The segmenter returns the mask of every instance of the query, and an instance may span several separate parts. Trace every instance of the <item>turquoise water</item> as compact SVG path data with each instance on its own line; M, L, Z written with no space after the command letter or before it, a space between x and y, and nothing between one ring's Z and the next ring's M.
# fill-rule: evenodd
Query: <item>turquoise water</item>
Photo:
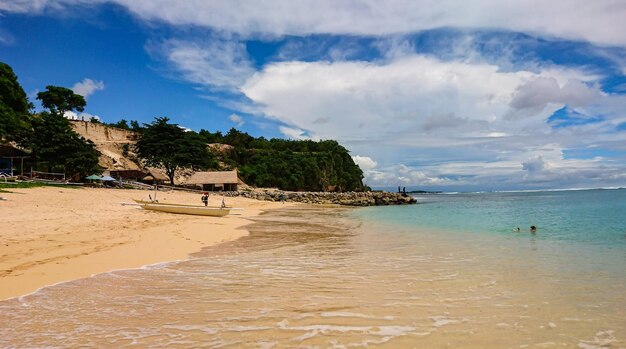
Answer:
M419 205L396 207L374 207L356 211L356 215L363 219L404 226L433 228L455 232L466 232L480 234L490 234L511 235L518 226L521 230L519 238L531 238L539 240L553 240L626 249L626 189L599 189L594 190L525 192L439 194L416 195ZM529 234L530 225L538 226L537 234Z

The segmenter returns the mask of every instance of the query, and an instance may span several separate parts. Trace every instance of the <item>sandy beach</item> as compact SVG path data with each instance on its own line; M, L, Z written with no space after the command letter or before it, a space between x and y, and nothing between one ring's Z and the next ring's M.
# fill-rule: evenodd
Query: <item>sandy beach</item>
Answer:
M237 239L249 233L242 227L249 223L248 218L258 215L262 210L285 206L285 204L238 198L226 198L227 206L245 208L236 214L221 218L178 215L146 211L134 206L125 206L120 203L148 197L152 192L135 190L45 187L25 189L9 189L1 194L7 201L0 201L2 224L0 231L0 300L31 293L44 286L81 278L117 269L136 268L152 264L183 259L205 247ZM200 204L200 195L181 192L159 192L159 200L163 202ZM221 197L211 196L209 204L213 206L221 204Z
M43 285L73 279L30 295L0 302L0 347L122 347L127 346L189 348L200 346L246 348L337 347L424 348L624 348L624 275L623 249L549 239L546 225L534 236L512 233L466 232L396 224L398 211L406 216L428 209L427 205L352 209L302 205L291 206L260 201L232 200L232 205L245 207L244 214L223 219L181 216L144 211L118 203L150 192L80 189L46 188L10 194L0 209L12 233L3 232L2 269L13 270L1 279L3 292L10 287L14 295L29 293ZM159 194L162 201L197 202L196 194ZM97 272L186 258L182 262L137 269L124 269L83 278ZM431 208L445 211L443 204ZM255 215L267 207L267 214Z

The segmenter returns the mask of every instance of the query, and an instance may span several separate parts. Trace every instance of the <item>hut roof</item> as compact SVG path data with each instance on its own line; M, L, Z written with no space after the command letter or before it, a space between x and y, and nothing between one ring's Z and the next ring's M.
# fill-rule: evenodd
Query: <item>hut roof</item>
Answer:
M24 157L28 155L27 153L9 144L0 144L0 157Z
M154 168L147 168L148 172L148 176L152 176L152 178L148 179L144 178L144 180L152 180L156 179L158 181L168 181L169 177L161 170Z
M238 184L239 181L236 169L231 171L219 171L197 172L192 175L186 182L186 184Z

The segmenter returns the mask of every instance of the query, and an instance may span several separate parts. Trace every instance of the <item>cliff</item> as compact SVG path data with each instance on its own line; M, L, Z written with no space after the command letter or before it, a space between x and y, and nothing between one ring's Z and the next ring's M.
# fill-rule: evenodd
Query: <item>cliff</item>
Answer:
M87 121L70 121L74 131L83 137L92 141L101 155L99 159L99 165L108 170L138 170L142 169L131 147L135 142L137 138L137 134L133 132Z

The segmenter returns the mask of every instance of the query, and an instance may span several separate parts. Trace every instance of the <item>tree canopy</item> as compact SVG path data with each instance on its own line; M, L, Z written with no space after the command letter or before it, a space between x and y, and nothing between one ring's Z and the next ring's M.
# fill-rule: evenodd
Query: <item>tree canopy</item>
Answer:
M41 101L43 107L47 109L54 114L60 114L62 117L66 111L75 111L83 112L86 102L83 96L76 94L70 89L63 87L48 85L45 91L37 93L37 99Z
M367 189L362 183L363 172L354 162L348 151L336 141L330 140L315 141L311 140L296 140L274 139L268 140L263 137L256 138L233 128L224 136L218 131L214 133L203 129L198 134L208 143L219 143L231 145L232 149L220 154L222 162L229 168L239 168L239 174L246 183L261 187L274 187L287 190L330 191L350 191Z
M92 173L102 171L98 164L100 155L93 142L82 137L73 130L68 119L63 116L66 111L83 111L86 104L83 97L64 87L47 86L47 91L38 93L37 99L41 100L43 106L49 110L32 117L31 131L24 144L31 152L31 156L37 168L44 168L49 171L58 172L64 172L67 176L81 178Z
M24 133L28 131L30 122L29 117L32 104L28 101L27 96L23 89L18 82L17 77L10 66L4 63L0 62L0 140L18 141L25 136Z
M51 172L64 172L67 176L82 178L92 173L97 173L102 170L98 165L99 153L92 142L83 138L72 130L69 120L58 114L45 112L33 118L32 125L33 129L32 136L28 141L27 146L31 151L31 155L38 168L44 168Z
M187 132L177 125L169 123L169 118L162 117L149 124L144 124L136 148L137 153L147 166L159 167L164 169L173 186L176 172L181 169L190 168L195 170L208 168L215 165L214 159L208 151L207 145L197 133L193 132Z

